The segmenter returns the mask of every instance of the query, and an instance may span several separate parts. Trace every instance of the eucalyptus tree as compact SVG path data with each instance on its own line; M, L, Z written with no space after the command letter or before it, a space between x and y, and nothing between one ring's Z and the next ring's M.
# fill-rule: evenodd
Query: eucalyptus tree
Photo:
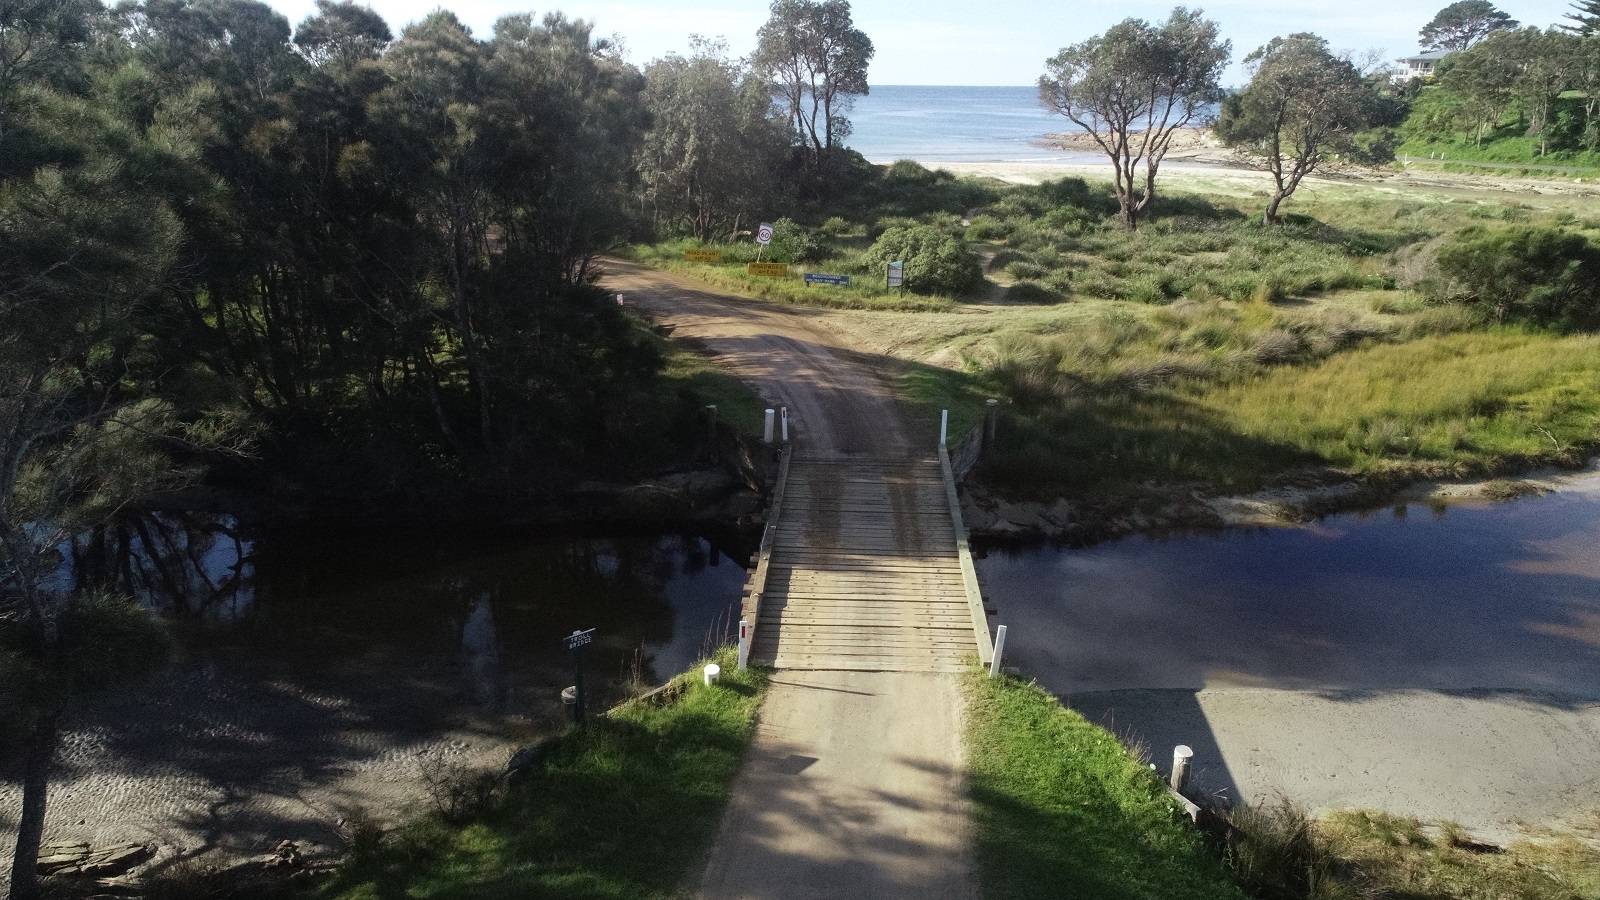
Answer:
M1514 29L1519 23L1488 0L1457 0L1439 11L1432 20L1419 31L1421 44L1430 50L1455 51L1466 50L1496 31Z
M1472 50L1453 54L1440 65L1439 85L1457 99L1463 122L1468 126L1477 146L1481 146L1484 135L1498 124L1516 97L1516 87L1521 68L1519 53L1523 43L1515 32L1501 31L1478 43Z
M176 381L150 358L137 323L163 290L184 238L173 204L181 172L198 165L202 124L181 96L156 104L148 123L134 122L96 93L60 89L61 66L74 65L70 45L83 30L64 26L60 5L40 4L30 16L8 18L4 33L41 57L59 62L0 83L0 108L14 111L0 137L0 749L21 772L22 795L9 895L15 900L40 896L37 868L60 721L75 696L157 667L164 657L160 629L139 609L90 588L59 582L60 548L73 536L147 494L185 482L191 473L177 458L213 445L218 420L178 406L172 396ZM90 86L114 78L115 73L80 71L66 81ZM85 20L100 12L78 8Z
M852 130L847 114L854 98L868 93L867 69L876 51L870 38L854 25L849 0L773 0L768 21L758 31L758 44L753 60L756 70L769 80L774 94L785 109L798 140L804 145L813 168L818 168Z
M317 0L317 12L300 23L295 30L293 41L298 50L312 63L319 66L333 65L348 68L362 61L376 59L394 38L386 22L372 9L347 0Z
M1548 154L1555 102L1561 94L1578 83L1584 64L1582 57L1583 43L1579 37L1554 29L1546 31L1530 28L1513 33L1516 39L1515 57L1519 64L1513 90L1528 121L1527 133L1539 139L1540 155Z
M1313 34L1299 33L1273 39L1244 58L1252 77L1242 90L1229 96L1223 104L1216 129L1223 142L1253 159L1271 174L1275 183L1262 217L1267 225L1278 223L1280 205L1297 190L1303 179L1335 156L1380 162L1357 139L1357 133L1372 126L1378 111L1377 89L1347 56L1332 52L1323 38Z
M702 241L736 230L739 224L761 214L763 201L775 192L777 170L789 145L784 122L775 118L765 84L740 62L727 59L725 44L696 41L692 56L671 55L654 62L644 71L647 84L645 97L651 123L638 156L642 194L651 205L657 220L664 212L667 228L686 231Z
M1085 41L1065 48L1046 63L1046 72L1039 80L1041 103L1089 134L1111 161L1122 223L1132 231L1142 215L1155 199L1157 174L1175 134L1182 128L1207 121L1223 95L1219 79L1230 58L1231 44L1220 37L1217 23L1204 19L1201 11L1179 7L1159 26L1132 17Z

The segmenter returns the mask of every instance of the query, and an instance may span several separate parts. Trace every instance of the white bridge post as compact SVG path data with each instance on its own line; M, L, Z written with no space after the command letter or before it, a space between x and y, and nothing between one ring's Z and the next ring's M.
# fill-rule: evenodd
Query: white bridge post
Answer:
M774 440L776 411L772 408L766 408L764 412L764 421L763 442L770 446Z
M938 446L943 449L947 446L948 428L949 412L947 408L941 411L939 441Z
M994 644L993 656L989 672L989 677L996 677L1001 669L1001 664L1007 633L1007 626L1003 624L998 626Z
M737 649L737 668L742 671L748 667L748 659L751 651L752 637L753 630L749 619L741 619L739 623L739 635Z
M789 444L789 409L785 406L781 408L781 439L783 444Z
M1187 745L1178 745L1174 747L1172 767L1169 784L1173 791L1182 794L1187 788L1190 776L1190 769L1194 751Z

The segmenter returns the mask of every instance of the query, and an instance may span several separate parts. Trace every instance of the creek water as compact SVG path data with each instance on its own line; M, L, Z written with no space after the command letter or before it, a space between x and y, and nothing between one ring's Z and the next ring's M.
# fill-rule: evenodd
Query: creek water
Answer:
M165 852L230 857L262 853L283 839L336 847L338 819L358 809L389 819L418 804L426 771L435 765L501 766L513 748L560 726L559 690L572 682L571 662L560 639L578 628L598 629L584 664L593 709L617 697L628 678L652 685L683 670L734 626L745 570L704 535L672 535L546 539L493 536L250 533L227 517L164 514L130 519L65 549L61 581L108 574L174 624L178 659L153 682L113 691L77 708L64 730L47 824L51 839L103 843L155 840ZM9 818L19 806L18 784L0 771L0 853L9 864Z
M991 549L977 566L1008 630L1008 659L1062 693L1134 688L1274 687L1319 690L1487 688L1569 692L1600 696L1600 475L1590 475L1553 494L1508 502L1447 506L1404 502L1386 510L1333 516L1308 526L1132 538L1083 549Z
M1196 755L1192 790L1227 801L1270 802L1282 796L1314 811L1357 807L1462 824L1491 841L1514 840L1530 827L1592 823L1600 806L1600 577L1600 475L1587 475L1546 496L1493 504L1438 505L1403 503L1382 511L1332 516L1307 526L1129 538L1085 549L989 550L976 566L1008 632L1006 659L1092 720L1145 749L1164 771L1172 746L1189 745Z

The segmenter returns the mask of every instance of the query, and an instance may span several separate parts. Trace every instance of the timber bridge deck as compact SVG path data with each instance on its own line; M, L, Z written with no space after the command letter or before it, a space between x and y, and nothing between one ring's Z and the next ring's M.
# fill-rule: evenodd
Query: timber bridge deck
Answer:
M937 457L905 460L785 455L756 566L743 605L743 619L753 625L748 662L783 669L957 672L970 665L973 656L988 665L992 652L985 611L967 543L949 457L941 447Z

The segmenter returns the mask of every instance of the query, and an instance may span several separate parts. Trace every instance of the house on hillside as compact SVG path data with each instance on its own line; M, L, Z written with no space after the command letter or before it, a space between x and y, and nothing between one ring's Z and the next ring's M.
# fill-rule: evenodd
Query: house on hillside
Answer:
M1397 60L1403 68L1394 77L1395 81L1402 82L1432 77L1438 62L1446 56L1449 51L1427 51Z

